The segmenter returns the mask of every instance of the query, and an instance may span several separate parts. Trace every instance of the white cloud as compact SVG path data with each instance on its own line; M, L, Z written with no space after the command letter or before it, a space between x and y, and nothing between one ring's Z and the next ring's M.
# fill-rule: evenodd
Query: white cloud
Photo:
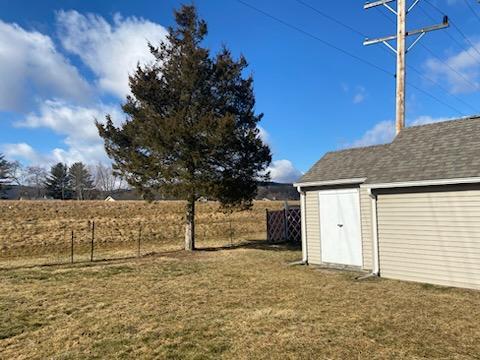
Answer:
M58 162L70 163L80 161L90 164L99 161L108 161L102 141L94 124L95 119L102 121L106 113L110 113L117 125L124 117L118 107L104 104L99 100L94 101L91 95L96 90L122 98L129 93L128 77L135 69L137 63L147 63L154 60L147 46L148 41L157 44L166 37L167 31L160 25L141 18L130 17L124 18L115 14L112 23L95 14L82 14L75 11L61 11L56 14L58 35L64 51L77 56L93 74L92 85L85 81L74 66L57 50L51 38L38 32L28 32L17 26L0 22L0 79L0 110L14 108L14 99L32 97L37 108L33 111L29 108L22 110L27 115L14 126L30 129L48 129L63 138L64 145L44 152L28 141L1 145L0 150L6 154L9 159L17 159L32 164L41 164L48 166ZM291 182L298 179L302 174L289 160L278 160L273 162L270 168L272 180L280 182ZM271 143L270 135L264 128L259 126L260 136L265 143Z
M68 51L79 56L82 61L90 68L97 77L97 85L103 90L122 98L129 93L128 76L135 70L137 63L145 64L152 61L153 57L147 47L147 43L157 44L166 38L167 30L160 25L141 18L131 17L124 18L117 14L113 19L113 25L106 21L103 17L92 14L83 15L75 11L61 11L56 14L59 31L59 37L64 48Z
M291 161L287 160L275 160L266 171L270 171L271 180L275 182L284 183L291 183L299 179L303 174L293 165Z
M23 143L14 143L12 144L6 144L2 145L2 151L5 155L7 159L24 160L33 163L39 163L41 159L35 151L29 144Z
M480 56L478 52L480 49L480 42L472 44L476 47L471 47L447 58L442 62L437 59L431 58L426 61L425 66L427 73L427 77L439 82L447 82L449 89L452 93L464 93L478 91L480 88L479 79L480 81L480 69L478 65L480 61Z
M422 116L420 116L413 120L409 122L406 123L411 126L423 125L433 123L441 122L451 120L453 120L453 118L439 117L441 118L434 118L430 116L426 115Z
M395 136L395 127L393 121L381 121L372 128L366 131L364 135L359 139L348 145L347 147L358 147L367 146L386 143L390 142Z
M348 93L350 89L350 85L349 87L348 83L342 82L340 85L341 88L343 92Z
M46 153L39 152L27 142L22 142L0 146L10 158L23 160L29 163L82 161L88 163L107 160L102 141L94 124L95 119L102 121L106 113L110 113L116 123L124 117L116 106L108 106L93 98L93 94L99 90L122 98L129 92L128 75L133 72L138 62L144 64L154 59L147 46L148 40L155 44L165 39L166 29L160 25L141 18L114 16L112 22L93 14L84 15L74 11L61 11L56 14L58 37L64 50L77 56L93 73L92 85L81 76L78 69L58 50L50 37L35 31L27 31L15 24L0 23L0 111L15 111L26 116L14 126L33 129L46 128L63 137L65 146L55 148ZM262 135L267 139L268 135L264 130Z
M56 148L50 154L36 155L39 158L49 159L49 162L62 162L71 163L77 161L82 161L86 163L93 163L107 160L102 141L98 134L97 128L94 123L95 120L103 121L107 113L111 114L114 122L118 125L123 117L118 108L101 104L95 107L84 107L69 104L59 100L48 100L42 105L37 113L32 113L27 116L24 121L18 122L15 126L30 128L47 128L53 131L57 134L65 136L65 142L67 149L62 149Z
M395 135L395 126L394 121L387 121L382 121L376 124L370 129L366 131L362 137L347 145L346 147L360 147L381 144L385 144L390 142L394 139ZM410 121L407 121L407 126L413 126L420 125L451 120L450 118L434 118L430 116L420 116Z
M103 146L98 145L85 147L84 149L72 147L68 149L55 148L50 152L46 153L42 153L36 150L30 145L26 143L13 143L9 144L3 144L0 148L8 160L18 160L28 164L47 168L59 162L71 164L77 161L80 161L91 164L95 163L93 159L97 161L108 161L104 153ZM87 161L87 159L92 159L92 161Z
M270 135L263 127L259 126L257 126L257 127L259 131L259 136L264 143L266 144L270 144Z
M356 93L354 94L353 101L354 104L358 104L362 103L366 99L367 95L366 89L364 87L360 86L359 85L356 89Z
M29 107L46 93L48 97L61 96L68 100L83 101L88 100L90 93L89 85L63 55L59 53L50 37L35 31L27 31L16 24L11 24L0 21L0 110L7 111L20 111Z
M340 85L340 86L342 90L345 94L352 94L353 92L352 100L353 104L359 104L365 101L368 96L367 89L363 86L359 85L355 86L351 86L347 83L343 82Z

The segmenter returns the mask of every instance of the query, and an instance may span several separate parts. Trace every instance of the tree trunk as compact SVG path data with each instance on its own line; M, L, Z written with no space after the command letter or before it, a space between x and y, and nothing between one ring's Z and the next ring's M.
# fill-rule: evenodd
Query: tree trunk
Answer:
M186 212L185 235L185 251L193 251L195 248L195 200L193 197L188 200L187 199Z

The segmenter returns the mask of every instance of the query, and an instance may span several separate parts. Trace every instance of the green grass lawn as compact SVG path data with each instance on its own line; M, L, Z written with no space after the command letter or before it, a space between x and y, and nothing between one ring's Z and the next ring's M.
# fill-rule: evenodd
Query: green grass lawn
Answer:
M138 259L84 265L43 267L0 271L0 359L181 358L193 359L216 358L245 359L332 358L339 359L362 358L394 359L405 358L448 358L467 359L480 357L480 292L385 280L356 281L354 273L286 265L300 258L299 250L254 246L229 250L201 251L191 254L181 252Z

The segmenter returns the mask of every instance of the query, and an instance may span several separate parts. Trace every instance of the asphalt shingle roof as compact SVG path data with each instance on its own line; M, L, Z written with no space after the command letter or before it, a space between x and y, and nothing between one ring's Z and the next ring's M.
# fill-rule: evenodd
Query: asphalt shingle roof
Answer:
M327 153L298 181L302 183L357 178L367 178L372 166L379 162L389 145L378 145L373 146L349 149Z
M384 183L476 177L480 177L480 117L470 118L409 127L402 130L392 143L385 145L345 150L328 153L313 166L298 182L307 182L326 181L353 178L367 178L366 183Z

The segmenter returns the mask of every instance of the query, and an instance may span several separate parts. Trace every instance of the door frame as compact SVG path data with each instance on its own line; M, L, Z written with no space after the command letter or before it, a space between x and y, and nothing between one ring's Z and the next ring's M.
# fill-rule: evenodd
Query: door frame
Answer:
M322 226L322 213L320 208L321 204L321 195L325 195L334 194L336 195L341 194L356 194L357 196L355 197L358 210L358 215L357 219L356 219L359 231L360 253L361 263L360 265L338 264L334 265L341 265L346 266L363 268L364 264L363 251L362 224L361 219L362 213L361 215L360 188L345 188L343 189L336 189L322 190L318 191L318 212L319 220L320 252L320 256L322 263L331 264L324 261L323 251Z

